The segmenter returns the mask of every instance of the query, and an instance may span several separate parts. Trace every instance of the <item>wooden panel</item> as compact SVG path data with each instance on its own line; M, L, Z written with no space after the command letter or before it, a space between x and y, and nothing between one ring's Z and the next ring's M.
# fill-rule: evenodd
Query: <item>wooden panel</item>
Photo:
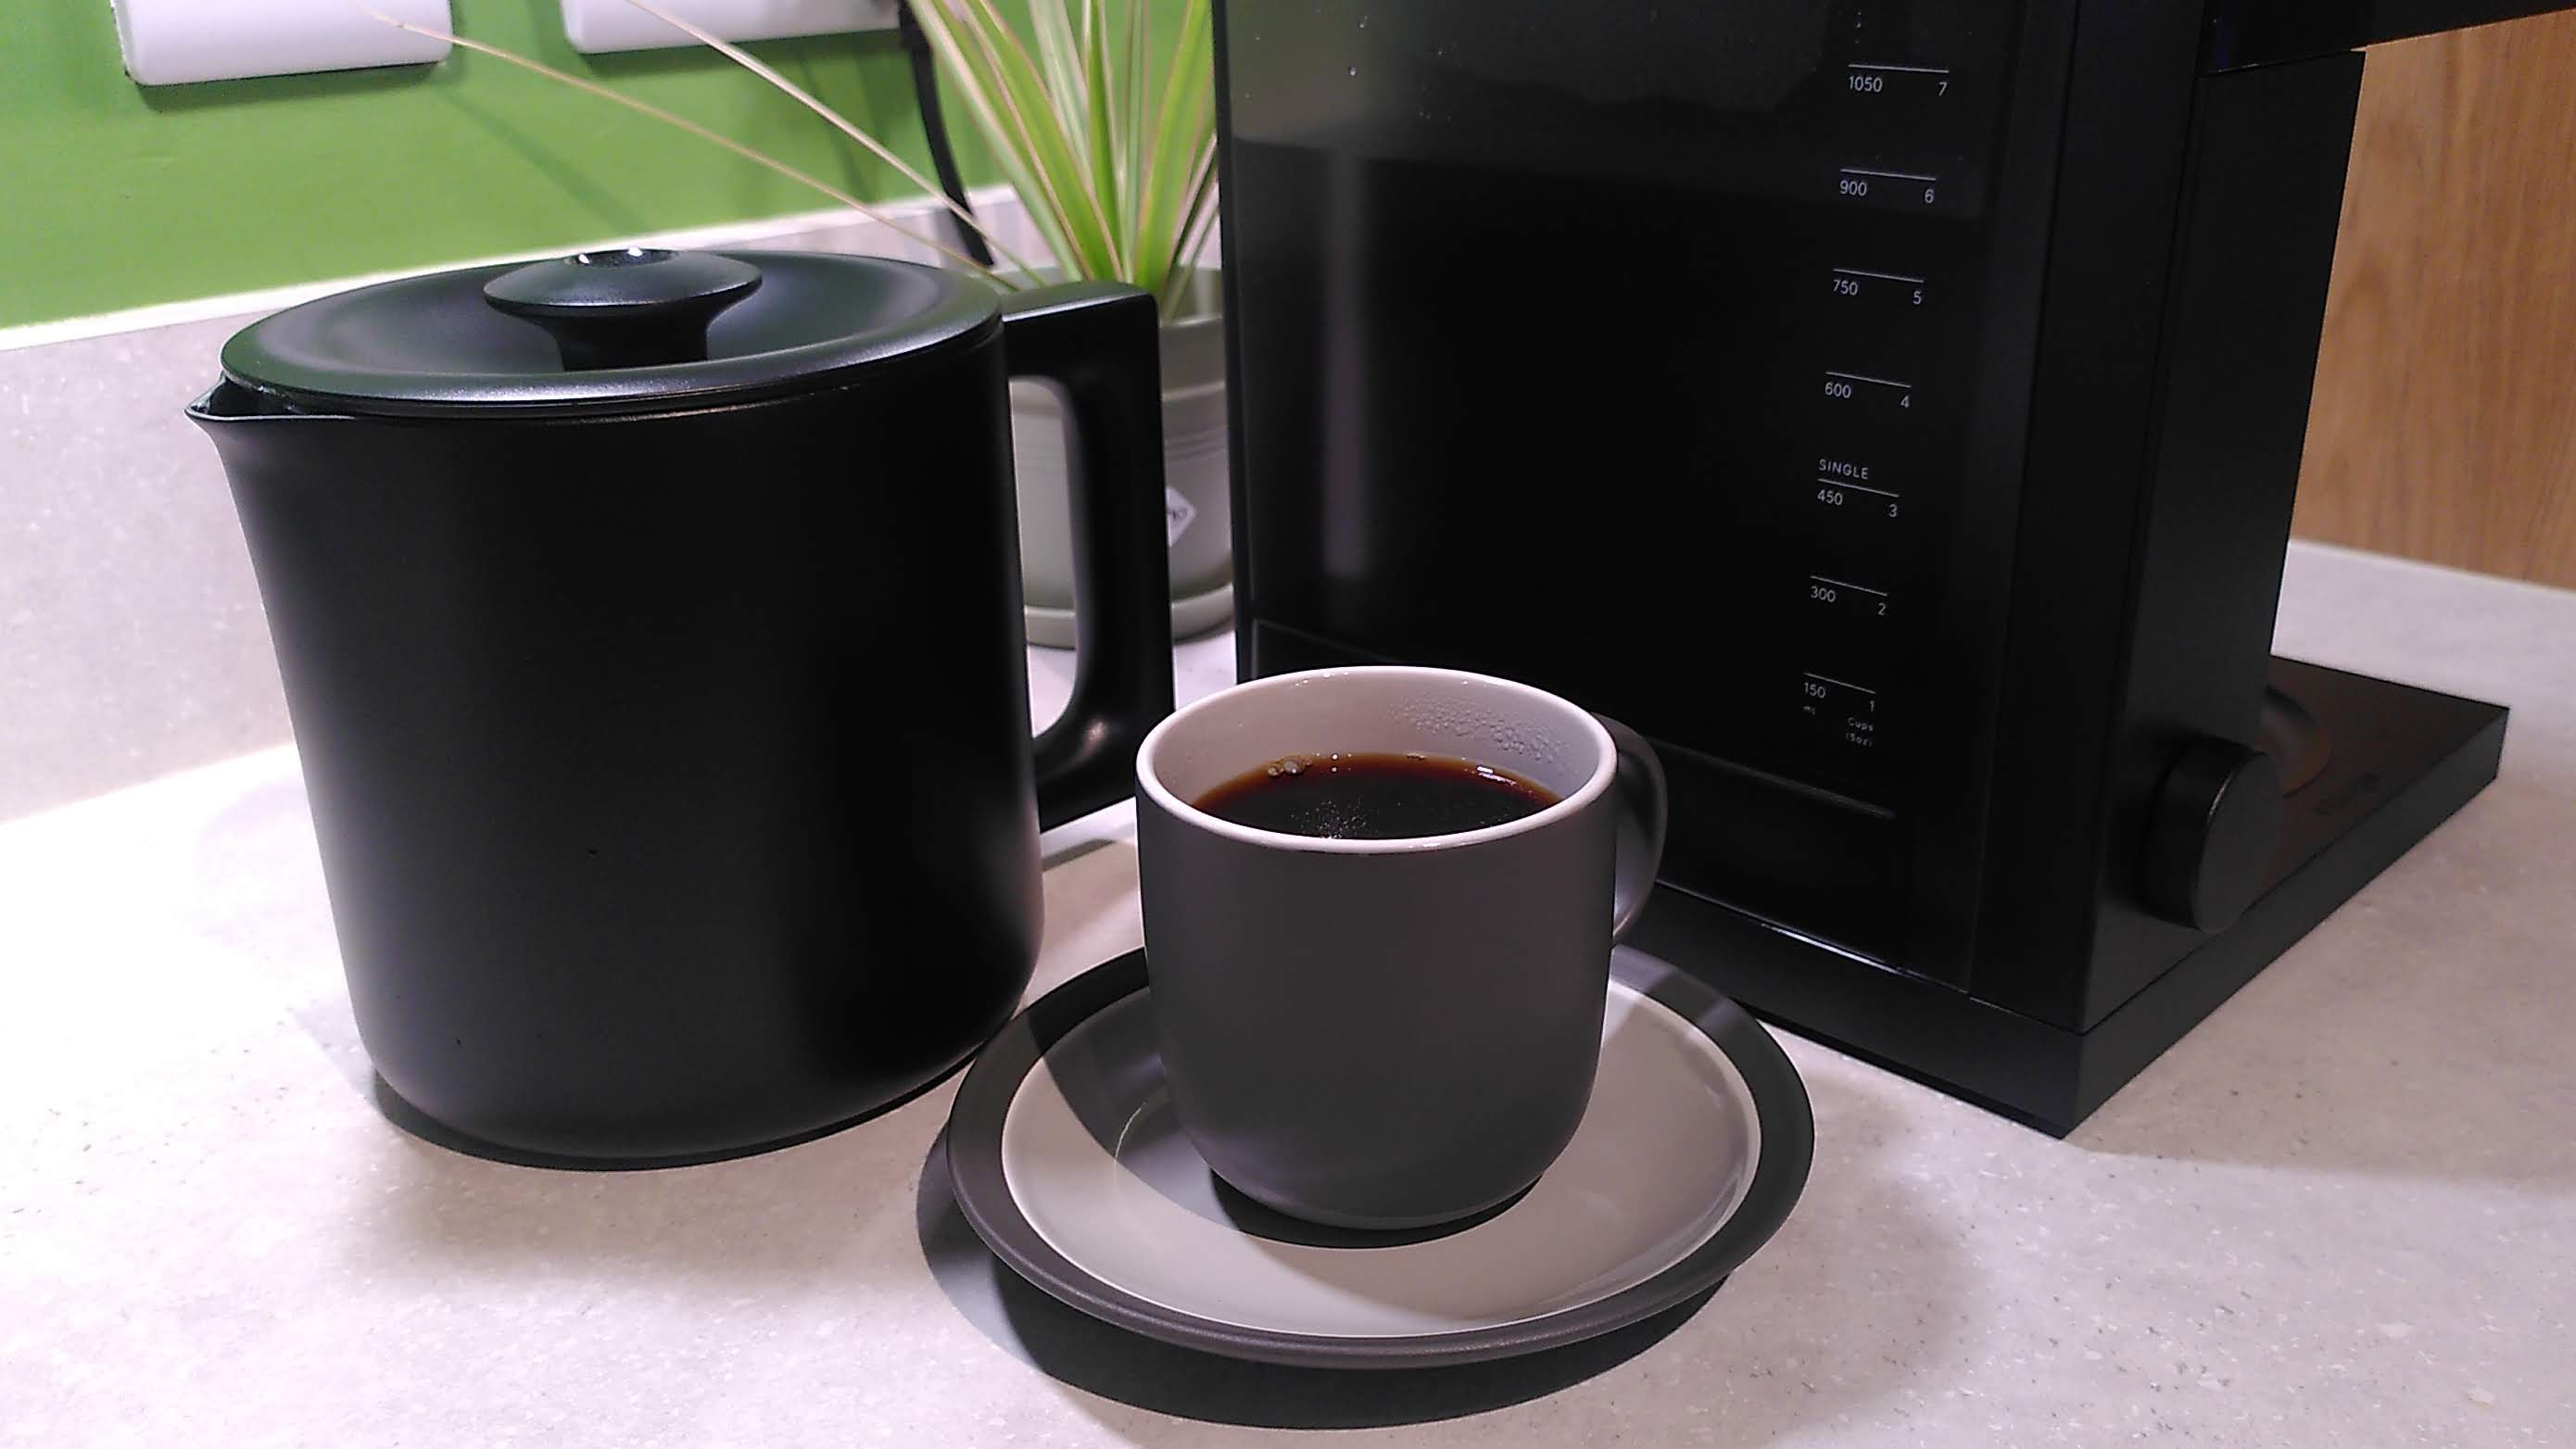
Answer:
M2489 572L2576 587L2576 12L2382 46L2369 53L2294 528L2303 536Z

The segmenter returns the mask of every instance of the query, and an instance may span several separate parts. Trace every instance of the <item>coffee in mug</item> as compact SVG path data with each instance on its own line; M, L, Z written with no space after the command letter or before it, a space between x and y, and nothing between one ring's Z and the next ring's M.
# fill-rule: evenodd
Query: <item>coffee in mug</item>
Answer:
M1507 770L1460 757L1419 752L1403 753L1289 754L1223 783L1192 802L1199 810L1239 825L1319 838L1386 839L1451 834L1501 824L1533 814L1558 802L1558 795Z
M1370 666L1280 676L1243 683L1179 710L1148 735L1138 754L1138 851L1152 1009L1174 1114L1200 1155L1223 1182L1281 1213L1351 1229L1406 1229L1466 1218L1527 1189L1570 1141L1586 1109L1597 1064L1613 941L1648 899L1663 839L1664 783L1650 745L1631 732L1527 684L1442 669Z

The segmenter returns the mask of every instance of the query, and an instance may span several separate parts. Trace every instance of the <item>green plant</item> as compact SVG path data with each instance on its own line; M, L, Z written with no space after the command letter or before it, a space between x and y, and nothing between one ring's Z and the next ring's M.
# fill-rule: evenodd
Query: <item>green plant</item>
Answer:
M1154 294L1170 316L1213 224L1215 167L1211 0L1027 0L1030 35L1023 37L992 0L909 0L951 86L973 117L1048 248L1060 276L1129 282ZM384 23L438 37L637 110L785 175L1012 289L1037 270L890 148L752 55L648 0L625 2L676 27L803 105L912 182L983 236L1008 271L989 271L940 241L908 230L855 196L682 117L508 50L377 14ZM1149 35L1148 7L1167 3L1178 10L1175 40L1158 66Z

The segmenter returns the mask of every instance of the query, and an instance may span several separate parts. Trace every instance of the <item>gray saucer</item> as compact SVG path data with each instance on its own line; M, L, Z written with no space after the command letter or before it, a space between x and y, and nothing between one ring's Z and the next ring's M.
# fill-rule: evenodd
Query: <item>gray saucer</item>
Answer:
M952 1108L947 1150L959 1208L997 1256L1050 1295L1098 1318L1158 1339L1241 1358L1338 1367L1412 1367L1504 1357L1578 1341L1646 1318L1712 1287L1770 1237L1803 1188L1812 1152L1812 1121L1802 1083L1769 1035L1730 1001L1657 959L1625 947L1616 952L1595 1095L1574 1140L1546 1175L1522 1196L1467 1222L1390 1235L1328 1228L1288 1219L1228 1189L1208 1171L1174 1121L1155 1050L1143 952L1131 953L1064 984L1014 1019L976 1061Z

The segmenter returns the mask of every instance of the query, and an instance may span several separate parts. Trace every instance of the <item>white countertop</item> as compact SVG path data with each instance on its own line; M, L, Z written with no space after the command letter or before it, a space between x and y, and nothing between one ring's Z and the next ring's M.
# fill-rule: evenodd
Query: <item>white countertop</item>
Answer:
M1159 1412L1271 1424L1412 1424L1351 1432L1343 1444L2095 1444L2134 1438L2228 1444L2549 1444L2576 1438L2576 596L2305 546L2294 551L2279 638L2282 651L2513 705L2503 778L2060 1143L1809 1043L1783 1037L1815 1100L1818 1147L1808 1193L1780 1235L1688 1320L1588 1378L1536 1365L1412 1382L1236 1367L1116 1336L1012 1283L921 1188L950 1088L839 1135L744 1161L648 1173L572 1173L499 1166L420 1143L378 1114L346 1004L295 758L277 749L0 826L0 1443L208 1444L1231 1445L1286 1435ZM1039 991L1140 940L1124 810L1053 834ZM1186 694L1228 677L1228 642L1184 646ZM1042 656L1037 699L1061 699L1062 657Z

